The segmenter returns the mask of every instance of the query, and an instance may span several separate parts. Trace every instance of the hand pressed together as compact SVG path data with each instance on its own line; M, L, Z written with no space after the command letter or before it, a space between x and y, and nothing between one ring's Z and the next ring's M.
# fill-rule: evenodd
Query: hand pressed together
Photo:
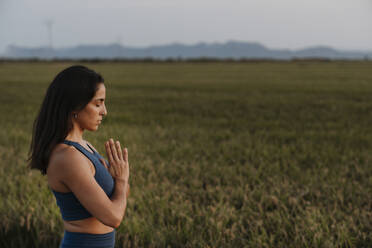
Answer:
M109 166L107 166L105 162L102 158L101 161L108 170L113 178L116 180L120 180L124 181L125 184L128 184L127 197L129 194L129 186L128 182L129 178L129 171L128 152L127 148L122 149L119 141L114 142L114 141L115 140L111 139L109 141L105 142L105 146L106 152L108 158Z

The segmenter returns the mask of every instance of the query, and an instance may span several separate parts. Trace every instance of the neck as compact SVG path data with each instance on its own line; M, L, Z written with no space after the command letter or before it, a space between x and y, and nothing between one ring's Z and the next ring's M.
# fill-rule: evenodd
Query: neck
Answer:
M68 140L75 142L81 143L83 140L83 134L84 130L76 126L74 126L74 127L68 134L65 139Z

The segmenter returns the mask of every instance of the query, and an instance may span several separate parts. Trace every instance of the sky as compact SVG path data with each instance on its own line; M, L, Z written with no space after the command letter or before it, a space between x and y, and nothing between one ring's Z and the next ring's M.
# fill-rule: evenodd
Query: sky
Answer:
M173 43L194 44L201 42L209 43L235 41L258 42L270 48L298 49L320 45L349 50L372 50L372 0L218 0L75 0L0 0L0 54L4 52L8 45L13 45L31 47L47 46L51 43L54 48L69 47L84 44L106 44L119 43L124 46L141 47L152 45L160 45ZM47 22L51 23L51 40L48 31Z

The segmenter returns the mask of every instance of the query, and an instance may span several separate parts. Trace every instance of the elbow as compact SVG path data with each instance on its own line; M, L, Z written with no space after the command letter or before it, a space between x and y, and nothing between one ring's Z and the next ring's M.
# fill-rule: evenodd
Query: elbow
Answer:
M120 225L122 221L122 218L124 217L120 216L115 216L115 217L111 219L108 223L104 223L107 225L114 228L118 228Z
M117 219L113 226L114 228L118 228L120 225L123 219L123 216L122 216L118 219Z
M104 223L106 226L109 226L116 229L117 228L120 226L121 222L122 221L112 221Z
M114 228L118 228L120 225L124 217L125 212L125 208L124 211L119 210L114 208L112 208L107 214L105 220L105 222L101 221L106 225Z
M115 223L112 227L116 229L120 226L121 222L122 221Z

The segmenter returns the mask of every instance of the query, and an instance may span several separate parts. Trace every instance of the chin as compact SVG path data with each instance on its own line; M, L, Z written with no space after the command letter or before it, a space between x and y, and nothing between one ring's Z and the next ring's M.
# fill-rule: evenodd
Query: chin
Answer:
M85 128L89 131L97 131L98 130L98 126L92 126L94 127Z

